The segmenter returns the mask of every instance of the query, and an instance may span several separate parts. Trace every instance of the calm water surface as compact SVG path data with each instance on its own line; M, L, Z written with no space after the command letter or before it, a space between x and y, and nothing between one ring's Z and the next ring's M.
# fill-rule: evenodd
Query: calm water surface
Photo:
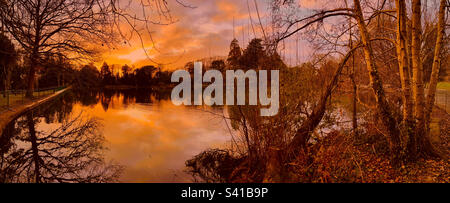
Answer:
M23 115L9 124L0 138L0 156L0 182L82 182L111 181L116 179L122 182L192 182L192 176L185 172L185 161L209 148L217 148L227 146L230 137L227 125L223 119L215 114L222 114L223 109L219 108L209 109L181 106L174 106L170 100L170 93L155 93L148 90L127 90L115 91L109 91L81 93L70 92L55 100Z

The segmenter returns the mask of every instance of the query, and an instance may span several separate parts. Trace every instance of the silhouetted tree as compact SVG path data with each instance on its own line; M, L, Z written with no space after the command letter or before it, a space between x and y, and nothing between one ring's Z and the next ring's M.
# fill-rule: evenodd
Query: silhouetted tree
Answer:
M251 69L256 69L260 68L261 60L265 58L266 53L265 55L264 49L262 45L262 40L260 39L253 39L249 44L245 50L244 50L242 55L240 58L240 63L242 68L246 70Z
M239 61L242 54L242 52L238 42L236 39L233 39L230 45L230 49L229 54L227 60L230 69L238 69L240 64L240 61Z
M152 79L153 75L153 74L156 69L154 66L145 66L136 70L135 71L135 78L137 86L142 87L148 87L152 85L153 83Z
M193 62L189 62L185 64L184 69L190 73L192 76L194 73L194 64Z
M131 85L132 83L131 79L132 77L131 67L130 67L126 64L122 66L122 76L121 81L122 83L127 85Z
M0 35L0 69L4 87L3 85L5 91L9 90L11 88L11 84L12 70L16 63L17 59L17 54L14 46L10 39L8 39L5 35L1 34ZM3 95L6 96L6 94Z
M91 65L86 65L82 67L80 71L79 71L74 84L76 89L82 90L86 90L96 88L100 86L101 78L100 73L97 69L93 64L89 64Z
M110 68L106 62L104 62L101 68L100 73L102 80L102 84L105 85L113 85L114 83L114 77L112 72Z
M50 87L61 86L67 84L72 84L73 80L75 79L74 75L76 71L73 68L71 64L69 64L67 60L62 57L58 57L48 56L45 63L43 65L43 69L41 73L41 77L39 79L39 85L41 88Z
M226 68L225 62L222 60L214 60L211 65L211 69L213 69L217 70L221 72L224 72Z
M26 89L26 84L25 80L28 68L27 67L22 65L19 65L12 69L11 80L11 89Z
M155 80L159 82L161 84L170 84L171 82L171 73L168 71L158 71L155 76Z

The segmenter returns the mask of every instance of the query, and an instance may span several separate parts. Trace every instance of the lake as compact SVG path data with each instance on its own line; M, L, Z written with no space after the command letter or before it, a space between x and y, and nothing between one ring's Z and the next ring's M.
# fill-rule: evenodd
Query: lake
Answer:
M128 90L111 90L83 92L77 92L71 91L56 99L24 114L10 123L5 129L0 139L0 182L108 182L112 181L127 182L193 182L193 177L185 171L185 161L210 148L222 148L227 146L231 138L226 122L221 116L224 112L223 108L175 106L170 100L170 92L155 92L143 89L132 89Z

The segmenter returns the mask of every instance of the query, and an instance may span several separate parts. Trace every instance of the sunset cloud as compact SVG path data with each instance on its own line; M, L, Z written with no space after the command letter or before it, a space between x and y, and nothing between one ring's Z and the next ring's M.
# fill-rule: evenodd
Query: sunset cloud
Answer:
M211 1L193 0L184 2L197 8L188 8L175 3L170 3L171 14L175 20L174 24L166 25L152 25L150 29L153 42L147 33L143 31L143 43L136 38L131 40L131 44L124 44L114 50L109 50L103 53L103 59L109 63L114 64L123 64L134 65L137 67L150 64L155 65L155 63L161 64L168 69L175 69L183 67L187 62L212 56L226 56L228 53L229 45L233 37L237 38L241 46L245 47L252 38L257 37L262 38L263 36L253 0L246 1L238 0L217 0ZM320 8L329 4L334 4L338 1L299 0L302 9L308 10ZM268 4L269 0L257 0L258 4L261 20L266 27L269 23L270 18ZM297 52L291 49L283 51L293 57ZM233 35L233 18L234 20L234 29L235 33ZM253 21L250 21L249 12ZM303 53L305 50L299 50Z
M131 39L131 46L128 44L121 45L117 49L106 51L103 55L103 60L111 64L133 64L137 67L155 62L163 64L170 69L182 67L186 62L211 56L224 56L228 54L229 45L233 37L233 17L235 21L236 32L240 32L239 37L241 42L243 40L242 33L242 26L249 30L248 11L246 1L236 0L203 1L199 0L190 0L188 4L196 7L195 9L187 8L177 4L171 4L171 13L176 22L167 26L155 25L151 27L152 36L154 43L150 40L150 36L144 32L143 37L143 47L139 39ZM249 42L248 30L246 30L244 40ZM146 50L151 59L149 60L144 50Z

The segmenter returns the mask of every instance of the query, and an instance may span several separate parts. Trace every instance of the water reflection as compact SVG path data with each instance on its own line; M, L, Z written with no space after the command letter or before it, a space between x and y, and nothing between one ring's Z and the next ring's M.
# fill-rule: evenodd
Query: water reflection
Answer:
M173 106L169 99L171 92L154 92L147 90L140 90L133 89L119 91L109 90L94 92L70 92L48 104L27 113L9 124L0 138L0 182L111 182L115 181L130 182L192 182L192 177L185 172L184 162L197 154L209 148L222 147L229 139L228 133L224 120L207 112L191 107ZM223 113L221 108L207 110Z
M119 177L122 167L118 165L110 164L105 164L102 153L104 149L103 144L105 140L101 133L101 122L95 117L88 118L84 117L80 114L74 117L70 117L71 105L60 105L63 104L71 104L70 97L66 97L66 100L61 100L53 105L41 107L35 110L27 112L22 116L7 126L4 133L0 138L0 182L33 182L37 183L44 182L113 182ZM42 123L48 124L53 123L59 123L52 128L41 128Z

